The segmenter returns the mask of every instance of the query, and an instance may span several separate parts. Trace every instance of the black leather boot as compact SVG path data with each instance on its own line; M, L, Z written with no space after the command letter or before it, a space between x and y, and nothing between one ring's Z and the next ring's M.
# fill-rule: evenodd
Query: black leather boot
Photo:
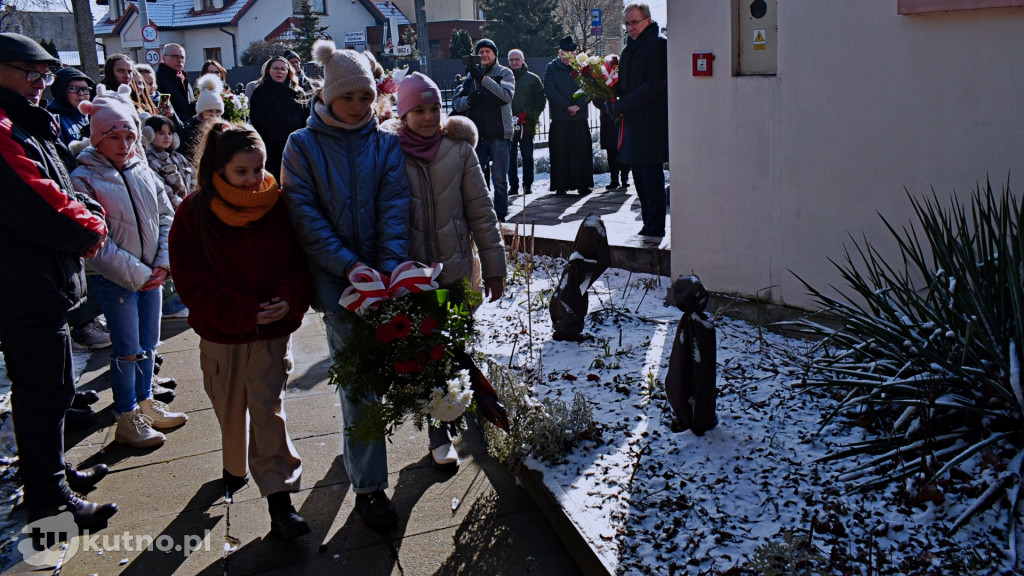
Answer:
M297 513L290 501L290 492L279 492L268 495L267 499L271 521L271 533L284 540L291 540L312 532L304 518Z
M107 465L103 464L98 464L91 467L80 470L77 469L69 463L66 463L65 470L67 483L71 490L77 492L84 492L91 489L109 473L109 469Z
M73 494L68 500L62 503L43 508L28 510L28 524L38 520L55 516L63 512L70 511L79 530L92 532L106 528L108 520L119 511L115 503L98 504L83 499Z

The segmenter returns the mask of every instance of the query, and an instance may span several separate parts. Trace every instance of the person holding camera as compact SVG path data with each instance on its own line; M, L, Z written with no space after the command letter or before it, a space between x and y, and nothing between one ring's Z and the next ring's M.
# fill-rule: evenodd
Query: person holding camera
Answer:
M479 133L478 143L475 149L481 168L485 168L493 162L491 173L493 185L495 211L500 222L504 222L508 211L508 177L510 146L514 128L511 105L517 87L513 71L497 62L497 47L493 41L485 38L478 41L475 46L475 56L464 56L463 60L467 67L467 76L453 98L453 110L468 117L475 125Z

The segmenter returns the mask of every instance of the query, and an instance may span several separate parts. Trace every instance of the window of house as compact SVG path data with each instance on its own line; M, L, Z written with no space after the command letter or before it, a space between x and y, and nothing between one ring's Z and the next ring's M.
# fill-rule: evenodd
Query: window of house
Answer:
M314 13L321 14L321 15L326 14L325 0L308 0ZM293 9L293 13L296 14L300 13L302 0L292 0Z
M429 42L430 59L441 59L442 50L441 45L441 41L432 39Z
M957 10L1008 7L1024 7L1024 0L897 0L897 14L913 14Z
M215 60L220 63L222 61L221 54L221 50L220 46L215 48L204 48L204 60Z
M203 9L206 10L212 10L216 8L214 0L203 0Z

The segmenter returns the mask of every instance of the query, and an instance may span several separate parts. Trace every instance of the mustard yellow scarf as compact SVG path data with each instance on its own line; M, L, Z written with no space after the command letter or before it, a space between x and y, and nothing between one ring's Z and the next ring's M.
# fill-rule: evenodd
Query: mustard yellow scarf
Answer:
M218 218L226 224L233 227L239 227L247 225L260 219L273 208L279 197L279 187L273 176L268 172L260 185L255 191L238 188L226 182L219 173L215 173L213 179L217 194L211 201L211 209Z

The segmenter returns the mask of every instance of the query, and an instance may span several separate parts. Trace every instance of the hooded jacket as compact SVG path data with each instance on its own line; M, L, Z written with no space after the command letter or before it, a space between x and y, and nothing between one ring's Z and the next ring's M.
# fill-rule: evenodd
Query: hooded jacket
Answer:
M185 197L193 191L196 185L196 179L195 168L189 160L176 150L176 144L172 144L171 148L161 151L150 145L146 147L146 155L150 168L160 176L169 189L169 198L173 206L177 208ZM179 137L175 134L173 137L176 143Z
M479 279L505 278L505 251L496 216L475 151L477 132L472 122L462 117L450 117L444 127L444 136L434 161L430 164L409 154L405 154L405 172L408 179L411 200L410 223L410 259L427 264L441 261L443 268L438 280L440 286L448 285L467 277L477 289ZM404 129L400 121L394 120L384 124L383 129L397 133Z
M74 189L97 200L105 210L109 236L98 254L88 262L89 267L109 280L129 290L137 291L151 278L154 268L160 267L170 270L168 254L168 234L172 223L173 209L168 199L165 185L158 175L149 168L142 154L136 154L128 159L124 168L120 171L91 145L78 156L79 166L71 174Z
M59 118L61 130L60 139L66 146L76 140L89 137L89 117L71 105L67 98L67 88L72 80L84 80L92 88L95 82L79 70L70 67L66 67L56 71L54 82L50 89L53 100L47 105L47 110Z
M80 254L96 245L106 232L102 208L94 201L75 192L60 150L67 152L58 140L59 129L53 116L44 109L31 105L23 96L0 87L0 180L3 184L3 192L0 196L0 270L4 271L0 276L0 326L45 318L59 318L82 301L85 294L85 279Z
M457 90L453 100L453 110L470 118L478 128L479 137L483 140L512 139L514 130L511 107L516 89L516 82L511 70L495 62L485 73L484 79L479 85L472 76L468 76Z
M347 271L359 261L388 274L408 257L409 196L402 152L397 136L379 131L375 117L360 129L349 130L337 125L328 108L318 97L305 127L292 133L285 146L282 164L282 186L297 242L306 254L310 267L312 306L320 312L337 312L343 310L338 302L343 289L349 285Z

